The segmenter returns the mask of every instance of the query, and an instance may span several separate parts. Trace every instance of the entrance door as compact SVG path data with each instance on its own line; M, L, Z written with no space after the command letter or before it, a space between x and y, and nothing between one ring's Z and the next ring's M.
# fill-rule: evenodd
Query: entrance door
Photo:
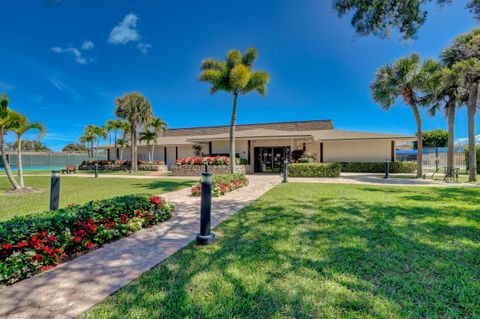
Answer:
M285 158L289 158L290 147L287 146L283 147L254 147L254 172L261 173L278 173L282 171L283 167L283 162Z

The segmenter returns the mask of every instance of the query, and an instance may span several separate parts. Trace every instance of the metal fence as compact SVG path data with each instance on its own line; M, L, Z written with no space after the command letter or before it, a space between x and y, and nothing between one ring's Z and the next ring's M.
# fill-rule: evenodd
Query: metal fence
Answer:
M68 165L78 165L83 161L88 159L87 153L64 153L28 152L24 153L26 154L22 154L22 161L24 170L51 170L64 169ZM16 170L18 167L18 156L14 153L6 154L12 170ZM100 152L97 156L98 161L106 159L106 154ZM4 169L3 161L0 157L0 171Z

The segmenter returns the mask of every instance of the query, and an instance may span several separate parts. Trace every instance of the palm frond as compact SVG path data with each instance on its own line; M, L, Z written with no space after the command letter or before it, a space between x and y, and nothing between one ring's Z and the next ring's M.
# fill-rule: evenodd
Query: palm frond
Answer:
M242 95L255 90L262 96L265 96L266 94L267 89L267 85L270 79L270 75L266 72L262 71L256 71L252 73L251 72L250 78L247 84L241 91Z
M243 64L248 67L251 68L258 57L258 54L256 49L254 48L248 48L242 57L242 64Z

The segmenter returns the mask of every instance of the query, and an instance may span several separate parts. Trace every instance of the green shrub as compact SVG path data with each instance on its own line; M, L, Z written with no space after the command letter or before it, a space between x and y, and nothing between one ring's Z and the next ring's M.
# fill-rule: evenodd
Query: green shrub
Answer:
M56 211L18 217L8 221L0 223L0 284L10 284L29 277L54 267L63 260L71 258L79 253L83 253L119 238L125 237L130 232L137 231L143 227L147 227L171 218L174 207L168 204L162 197L143 194L117 197L110 199L95 201L82 205L71 205Z
M347 172L370 173L385 173L385 162L341 162L341 167L342 172ZM416 162L390 162L389 173L414 173L416 170Z
M313 163L314 160L311 158L299 158L297 161L297 163Z
M288 169L288 175L291 177L339 177L341 170L341 165L337 163L292 163L294 164L289 164Z
M476 156L477 170L477 174L480 174L480 146L476 146ZM469 151L467 146L465 149L465 162L466 168L468 171L469 167Z

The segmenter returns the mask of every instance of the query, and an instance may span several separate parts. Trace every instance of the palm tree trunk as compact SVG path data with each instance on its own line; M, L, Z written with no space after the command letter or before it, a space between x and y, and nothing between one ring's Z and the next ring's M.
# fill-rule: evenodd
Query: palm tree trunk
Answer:
M123 160L123 145L120 149L119 154L119 159L122 160Z
M232 111L230 129L230 171L233 175L235 172L235 144L236 122L236 113L237 105L238 93L234 93L234 98Z
M411 105L415 118L417 126L417 134L416 132L417 138L417 178L422 177L423 173L422 167L423 155L423 146L422 125L422 121L420 113L417 105Z
M131 136L130 150L131 158L131 165L130 170L133 171L134 171L135 167L134 166L135 159L134 144L134 129L132 125Z
M455 104L455 100L453 100L448 102L447 110L448 114L448 140L447 163L447 177L453 177L454 163L454 131L455 109L456 105Z
M154 144L152 146L152 155L151 162L155 161L154 160L154 155L155 145L155 141Z
M475 131L475 116L477 103L478 91L478 83L471 84L469 89L468 106L468 133L469 155L469 182L475 182L477 179L476 151L475 138L476 140Z
M21 188L24 188L24 177L23 170L22 151L22 140L20 136L18 139L17 155L18 157L18 169L19 183Z
M9 180L12 185L13 189L20 189L20 187L16 181L11 171L11 169L8 161L7 160L5 148L4 138L3 129L0 132L0 149L2 154L2 158L5 172Z

